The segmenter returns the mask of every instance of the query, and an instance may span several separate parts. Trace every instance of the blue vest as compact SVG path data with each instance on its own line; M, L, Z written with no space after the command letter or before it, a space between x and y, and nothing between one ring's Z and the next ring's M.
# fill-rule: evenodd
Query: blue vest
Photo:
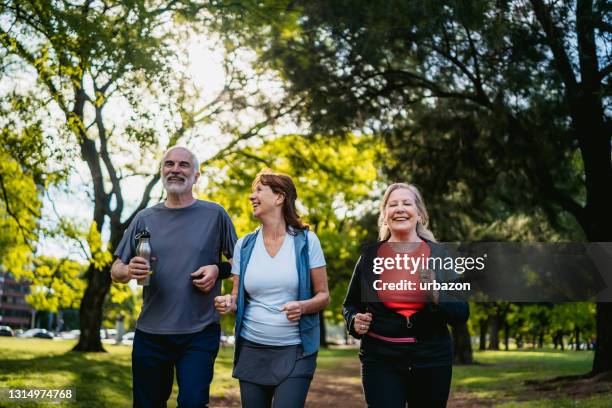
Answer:
M293 237L294 241L296 264L298 275L298 300L307 300L312 298L312 292L309 262L307 230L300 231L296 229L297 235ZM239 340L241 331L246 304L245 300L246 294L244 286L244 281L248 263L254 247L259 229L244 237L240 253L240 269L235 328L235 336L237 341ZM320 343L320 326L318 313L302 315L299 321L299 329L303 350L304 357L318 351Z

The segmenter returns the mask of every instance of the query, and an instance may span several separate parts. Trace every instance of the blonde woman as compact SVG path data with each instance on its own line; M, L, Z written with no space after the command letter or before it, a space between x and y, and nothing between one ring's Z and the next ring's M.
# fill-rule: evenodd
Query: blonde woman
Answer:
M470 314L467 303L444 292L421 290L420 282L449 281L458 278L454 270L427 270L427 259L446 256L428 228L428 214L420 192L413 184L397 183L388 187L381 202L379 220L379 242L364 248L354 271L343 307L343 314L350 334L361 340L360 358L362 363L362 380L367 406L377 408L412 407L445 407L449 395L452 372L452 344L447 325L465 322ZM414 268L420 258L422 267Z

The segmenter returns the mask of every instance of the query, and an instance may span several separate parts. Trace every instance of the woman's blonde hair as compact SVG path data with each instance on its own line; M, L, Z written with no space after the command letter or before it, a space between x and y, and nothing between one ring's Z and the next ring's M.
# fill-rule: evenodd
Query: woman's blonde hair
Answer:
M424 201L420 192L415 185L404 183L395 183L390 185L389 185L384 194L380 204L378 221L379 231L379 239L382 241L389 239L391 234L388 226L385 221L385 209L392 192L399 189L406 189L412 192L415 197L415 202L420 219L417 223L416 232L419 237L426 239L430 241L435 241L434 234L428 229L429 217Z

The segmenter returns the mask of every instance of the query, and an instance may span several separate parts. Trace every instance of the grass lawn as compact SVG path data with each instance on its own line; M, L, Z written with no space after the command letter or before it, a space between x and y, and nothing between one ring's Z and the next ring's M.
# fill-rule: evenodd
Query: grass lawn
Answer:
M470 398L483 403L494 401L494 406L507 408L516 407L545 408L580 407L607 408L612 407L612 384L604 383L601 387L583 386L582 388L574 387L575 381L554 383L538 390L532 385L525 384L525 380L541 380L561 376L587 373L591 369L593 353L585 351L577 352L572 351L558 352L552 350L540 351L497 351L475 352L476 365L455 367L453 373L453 382L452 389L460 394L467 393ZM595 390L597 394L593 395L589 392Z
M54 407L70 406L87 407L131 407L131 346L104 345L108 353L78 353L69 351L77 341L57 341L42 339L27 339L0 337L0 387L55 388L75 387L77 403L53 404ZM222 349L216 361L215 375L211 391L212 395L223 396L232 391L237 392L238 382L231 377L232 349ZM41 403L35 404L0 402L0 406L15 407L40 407ZM176 407L177 388L176 381L168 407Z
M529 379L543 379L561 375L584 373L590 369L592 354L588 352L556 352L550 351L536 352L526 351L488 352L474 354L479 365L454 367L452 398L448 407L499 406L506 408L513 407L612 407L612 389L608 383L593 393L573 390L566 384L556 384L540 390L524 382ZM77 403L55 404L51 406L108 407L131 407L131 348L126 346L104 345L110 353L88 354L69 352L75 341L55 341L39 339L0 338L0 387L56 388L75 387ZM345 349L341 350L322 350L319 355L317 377L312 388L308 406L343 405L343 407L360 406L362 402L355 401L355 406L345 399L336 405L333 396L320 396L331 392L323 389L315 389L332 378L343 379L338 387L351 387L344 390L338 388L339 394L352 395L360 389L359 364L356 350ZM222 349L217 360L214 379L211 393L217 403L213 406L238 404L238 384L231 376L232 349ZM0 402L0 406L13 407L39 407L44 404L33 404ZM177 390L176 385L168 405L174 408Z

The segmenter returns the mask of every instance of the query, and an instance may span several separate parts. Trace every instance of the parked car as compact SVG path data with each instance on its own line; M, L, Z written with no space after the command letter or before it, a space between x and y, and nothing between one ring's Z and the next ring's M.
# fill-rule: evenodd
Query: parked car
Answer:
M44 331L39 332L33 335L34 338L53 339L55 337L53 333L43 329Z
M33 329L30 329L24 332L21 336L21 337L28 338L35 338L33 337L40 338L53 339L54 337L53 333L50 332L45 329L37 328Z
M133 332L128 332L124 334L122 338L121 344L128 345L133 345L134 334L136 334Z
M100 336L102 343L109 344L114 344L116 343L117 331L116 329L100 329Z
M20 337L29 338L33 337L36 333L44 329L40 329L37 328L33 329L29 329L23 332L20 336Z
M14 334L12 328L8 326L0 326L0 336L6 336L10 337L14 336Z
M103 339L115 339L117 335L117 330L115 329L100 329L100 338Z
M78 339L80 336L80 330L71 330L69 331L63 332L59 334L59 338L60 337L63 339L69 340L72 339Z

